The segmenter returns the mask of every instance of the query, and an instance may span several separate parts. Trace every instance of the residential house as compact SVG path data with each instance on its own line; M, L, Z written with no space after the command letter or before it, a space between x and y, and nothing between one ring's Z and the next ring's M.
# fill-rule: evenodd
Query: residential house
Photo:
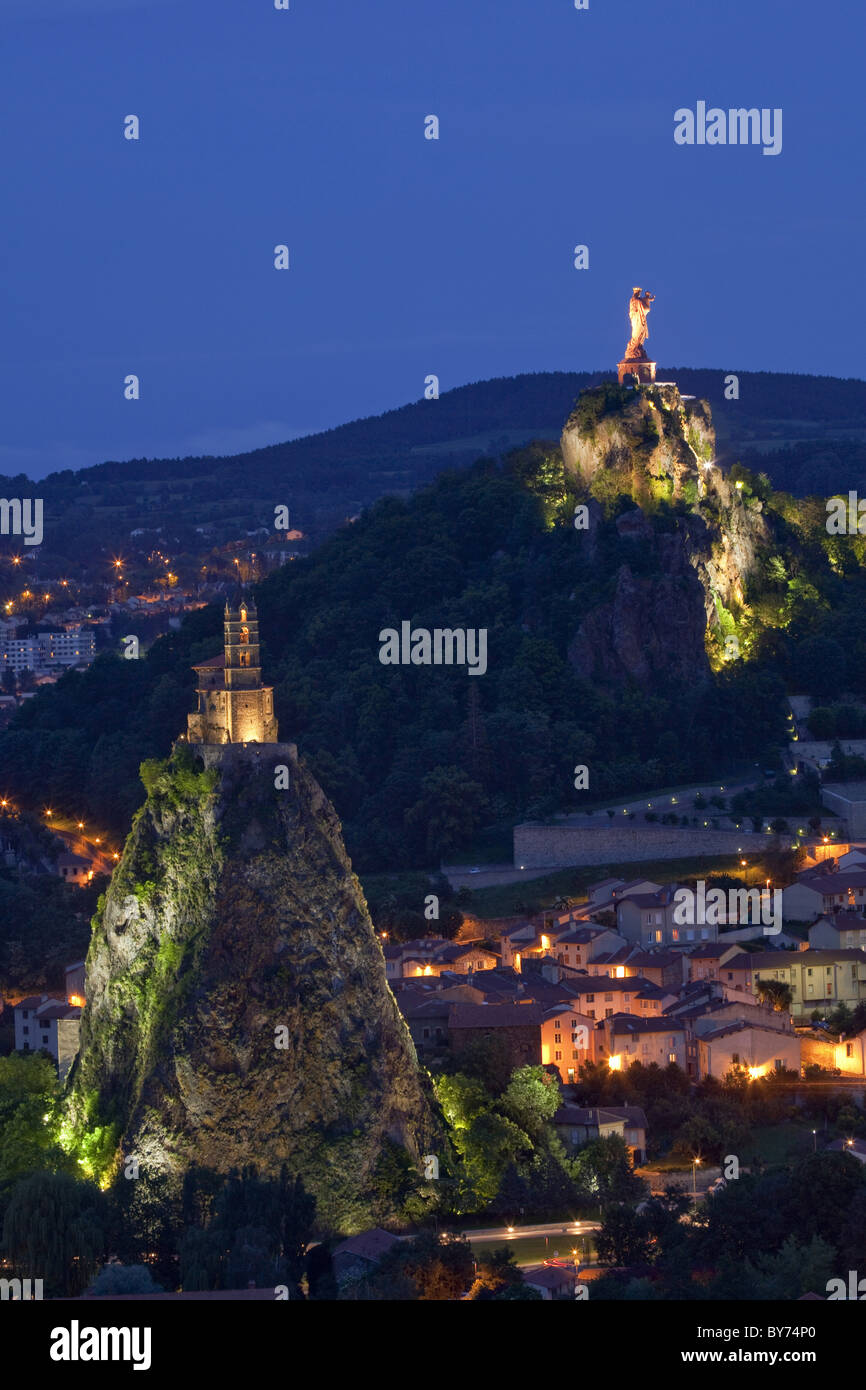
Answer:
M82 887L87 885L93 879L93 864L90 859L73 853L63 852L58 857L56 863L56 873L67 882Z
M853 1010L866 996L866 950L841 948L836 950L770 951L751 954L753 990L756 994L759 979L777 980L790 985L792 993L792 1014L796 1017L816 1011L822 1012L843 1002Z
M721 984L724 994L728 997L752 993L753 956L737 947L732 948L725 943L715 943L724 947L723 954L715 958L705 956L697 961L695 977L716 980Z
M624 888L626 881L617 877L609 877L589 884L587 890L589 904L595 908L611 903L614 899L615 890ZM660 885L652 885L653 890Z
M549 955L560 963L582 969L595 952L613 948L623 944L622 938L609 929L590 923L578 925L567 921L562 927L551 920L541 927L524 923L501 937L501 962L504 967L512 967L519 971L525 961Z
M854 912L839 912L822 916L809 929L808 936L809 946L814 949L861 948L866 948L866 919Z
M800 875L795 883L788 885L782 892L783 920L812 923L821 915L832 915L841 911L854 911L863 914L866 909L866 867L853 867L835 872L811 872Z
M844 1075L861 1077L866 1075L866 1029L851 1037L835 1039L825 1031L815 1030L801 1030L799 1034L801 1045L801 1062L804 1069L810 1066L818 1066L827 1071L837 1071Z
M441 937L429 937L402 943L392 943L383 948L386 965L386 976L389 980L409 977L438 976L445 972L466 975L474 971L492 969L499 965L499 956L481 941L457 943Z
M680 988L684 979L684 961L682 953L676 951L644 950L632 944L621 947L617 950L604 952L591 960L586 967L590 977L608 973L615 978L631 978L638 975L661 988L674 991Z
M720 1080L736 1069L744 1068L753 1080L780 1071L792 1071L800 1075L800 1040L794 1033L765 1024L740 1019L725 1022L698 1032L699 1076L712 1076Z
M581 978L576 976L568 981L568 986L580 1011L594 1021L612 1017L615 1013L633 1013L640 1016L658 1016L667 1004L673 1002L674 996L651 984L641 976L619 979L607 976Z
M641 1018L628 1014L618 1014L604 1020L601 1026L603 1041L597 1041L598 1061L606 1061L611 1070L622 1070L639 1061L644 1065L655 1063L662 1067L674 1063L686 1072L688 1027L678 1020L667 1017Z
M538 1004L528 1003L521 1004L502 1003L498 1004L453 1004L447 1023L453 1052L458 1056L469 1045L478 1040L496 1036L503 1039L507 1047L512 1068L541 1063L541 1026L545 1016L545 1009Z
M614 931L589 924L572 928L555 937L551 951L558 963L573 969L587 969L589 965L598 955L622 949L626 942Z
M372 1228L339 1243L331 1253L335 1278L356 1277L372 1273L385 1255L398 1243L399 1237L381 1228Z
M59 1080L64 1081L79 1049L79 1040L81 1009L51 995L43 994L24 998L14 1007L15 1050L23 1052L44 1050L52 1056L57 1065Z
M573 1265L561 1263L550 1263L541 1265L527 1267L522 1271L525 1284L539 1292L545 1301L568 1299L575 1299L575 1292L578 1279Z
M617 929L626 939L646 947L685 946L692 943L718 940L718 926L708 924L682 925L675 920L675 914L680 915L676 899L677 885L669 885L655 892L630 894L617 900Z
M569 1151L594 1139L614 1135L621 1137L628 1148L633 1162L638 1166L645 1161L647 1123L644 1111L640 1107L628 1106L583 1107L566 1101L554 1115L553 1122L555 1129Z
M554 1064L558 1069L563 1084L573 1084L579 1076L580 1067L586 1063L594 1060L593 1043L595 1024L589 1017L566 1005L557 1005L547 1010L541 1024L541 1060L543 1065Z

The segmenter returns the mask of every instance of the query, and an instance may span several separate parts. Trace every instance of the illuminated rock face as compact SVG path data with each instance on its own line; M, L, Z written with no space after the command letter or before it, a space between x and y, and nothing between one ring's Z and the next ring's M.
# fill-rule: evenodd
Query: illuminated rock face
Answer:
M194 667L197 677L197 709L188 718L188 740L191 744L272 743L277 742L277 726L273 709L273 688L262 684L257 612L253 600L240 595L234 608L226 604L224 619L224 654Z
M744 612L746 581L759 565L771 541L759 498L744 497L715 463L715 434L708 402L681 397L676 385L664 383L636 390L607 384L582 393L563 430L561 446L565 466L584 495L611 510L622 496L632 497L637 510L617 517L617 533L643 551L643 565L630 565L628 554L618 573L612 599L585 617L568 651L573 665L582 676L614 681L642 680L665 674L683 679L700 678L707 673L706 634L720 635L721 609L727 614ZM652 515L665 505L677 514L654 526Z
M277 1175L284 1162L316 1196L321 1224L352 1231L384 1218L376 1183L376 1163L394 1143L414 1162L442 1145L425 1078L386 979L383 956L344 847L338 817L317 783L298 763L294 745L178 747L169 764L144 764L148 792L93 928L81 1049L69 1094L71 1126L81 1152L98 1126L112 1127L103 1172L121 1155L137 1157L143 1174L168 1178L174 1188L193 1162L219 1172L253 1163L262 1175Z

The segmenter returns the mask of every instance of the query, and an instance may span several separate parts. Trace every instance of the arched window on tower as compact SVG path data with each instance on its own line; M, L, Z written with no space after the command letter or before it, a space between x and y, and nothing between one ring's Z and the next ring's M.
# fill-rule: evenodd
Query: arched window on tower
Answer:
M241 628L240 639L241 644L249 644L249 631L248 627L244 626Z

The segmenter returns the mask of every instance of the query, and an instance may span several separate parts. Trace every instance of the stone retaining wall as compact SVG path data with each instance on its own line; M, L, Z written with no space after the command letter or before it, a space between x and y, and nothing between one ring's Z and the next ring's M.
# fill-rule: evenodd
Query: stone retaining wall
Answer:
M577 867L665 859L756 852L779 848L791 838L752 832L699 830L683 828L648 826L639 829L625 826L605 827L527 823L514 827L514 867Z

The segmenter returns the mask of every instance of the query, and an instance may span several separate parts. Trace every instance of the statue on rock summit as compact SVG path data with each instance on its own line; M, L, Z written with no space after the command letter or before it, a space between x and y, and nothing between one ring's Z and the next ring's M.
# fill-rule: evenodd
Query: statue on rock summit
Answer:
M648 338L647 316L651 305L655 298L649 291L643 292L641 287L634 287L629 303L628 312L631 328L631 338L626 349L625 358L647 360L647 355L643 345Z
M631 329L631 336L623 359L618 365L618 377L620 384L630 379L638 383L649 383L655 380L656 363L650 360L644 346L649 335L647 323L647 316L655 296L648 291L643 291L641 287L634 287L629 303L628 312Z

